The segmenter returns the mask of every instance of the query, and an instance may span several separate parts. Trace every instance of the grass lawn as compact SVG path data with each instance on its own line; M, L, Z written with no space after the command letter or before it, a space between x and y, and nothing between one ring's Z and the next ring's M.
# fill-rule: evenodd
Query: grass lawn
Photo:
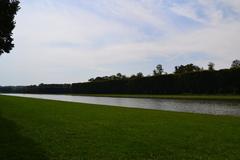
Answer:
M112 97L129 98L150 98L167 99L175 99L192 100L232 100L230 101L235 100L240 101L240 95L186 95L188 94L184 95L149 95L131 94L81 94L79 95L88 96L105 97Z
M185 113L180 113L139 109L135 109L84 104L23 98L0 96L0 160L79 160L83 159L96 160L136 160L229 160L240 160L240 117L220 116L215 116Z

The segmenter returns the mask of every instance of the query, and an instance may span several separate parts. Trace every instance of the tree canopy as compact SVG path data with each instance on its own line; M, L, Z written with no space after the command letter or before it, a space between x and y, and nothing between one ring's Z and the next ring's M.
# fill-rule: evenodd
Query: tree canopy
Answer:
M56 94L187 94L185 93L194 94L240 94L240 60L236 60L232 62L232 67L229 69L214 70L214 63L209 63L208 67L209 68L205 70L193 64L191 64L176 66L176 70L174 73L159 75L151 75L145 76L140 72L131 76L127 76L120 73L114 75L92 78L88 82L68 84L45 84L26 86L12 86L0 87L0 92L5 93L33 93ZM155 70L161 71L163 70L162 66L158 65ZM161 73L160 71L155 73Z
M215 64L211 62L209 62L208 67L209 72L210 71L214 71L215 69L214 68Z
M0 0L0 55L4 53L9 53L12 49L14 47L12 35L12 32L15 27L15 23L14 19L17 12L20 9L19 4L20 2L17 0Z
M202 69L201 68L195 65L191 64L186 64L188 65L184 65L176 66L175 69L175 73L178 74L187 73L194 72L198 72Z
M163 69L162 65L160 64L157 65L155 70L153 70L153 75L155 76L162 75L164 70Z
M240 68L240 60L234 60L232 63L231 68L233 69Z

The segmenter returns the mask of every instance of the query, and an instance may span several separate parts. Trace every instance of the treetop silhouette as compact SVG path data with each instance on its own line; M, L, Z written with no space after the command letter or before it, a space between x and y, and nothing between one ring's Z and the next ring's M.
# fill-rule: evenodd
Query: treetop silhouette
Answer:
M19 4L20 2L17 0L0 0L0 55L4 53L9 53L12 49L14 47L12 35L13 35L12 32L15 27L15 23L14 19L17 12L20 9Z

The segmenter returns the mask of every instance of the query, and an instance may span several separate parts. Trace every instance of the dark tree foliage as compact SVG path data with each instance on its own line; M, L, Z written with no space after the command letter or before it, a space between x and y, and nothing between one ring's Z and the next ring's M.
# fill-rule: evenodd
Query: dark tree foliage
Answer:
M240 94L240 68L235 69L227 69L216 71L207 71L194 72L178 74L172 74L156 76L144 77L137 77L135 74L135 77L125 78L120 79L120 78L114 79L118 76L114 76L115 78L110 79L109 77L106 79L100 77L95 80L91 82L82 83L66 84L41 84L37 86L13 87L0 87L0 92L11 93L41 93L64 94L68 93L83 94L183 94L187 93L192 94Z
M41 85L21 86L13 86L1 87L0 85L0 92L5 93L30 93L51 94L64 94L71 93L71 84L39 84Z
M214 68L215 64L211 62L209 62L208 67L209 72L210 71L214 71L215 69Z
M139 78L143 78L144 76L142 72L140 72L136 74L136 77Z
M188 65L184 65L176 66L175 69L175 73L177 74L188 73L193 72L197 72L201 70L200 67L197 66L192 64L186 64Z
M232 62L231 69L233 69L240 68L240 60L235 60Z
M116 75L108 76L100 77L92 78L87 81L92 82L97 82L109 80L118 80L127 79L128 77L124 75L120 74L122 73L117 73Z
M240 94L240 69L224 69L226 70L214 71L205 71L193 72L178 74L173 74L157 76L146 77L140 78L130 78L123 80L109 80L96 82L80 83L76 83L71 86L72 93L91 94L182 94L186 93L193 94Z
M157 65L155 70L153 70L153 75L155 76L162 75L164 70L163 69L162 65L160 64L158 65Z
M16 14L19 9L19 1L17 0L0 0L0 55L4 53L9 53L14 46L13 42L12 33L12 32L15 27L15 23L14 18Z

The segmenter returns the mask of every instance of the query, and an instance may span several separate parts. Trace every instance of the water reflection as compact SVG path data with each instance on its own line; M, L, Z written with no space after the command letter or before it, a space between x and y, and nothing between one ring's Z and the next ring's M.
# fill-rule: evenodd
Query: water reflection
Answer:
M154 109L158 110L162 110L182 112L188 112L208 114L219 115L236 115L240 116L240 103L235 101L220 101L198 100L178 100L160 99L156 99L134 98L121 98L99 97L81 96L61 95L57 95L37 94L5 94L7 95L23 97L27 97L45 99L65 101L86 103L97 104L117 106L136 108Z

